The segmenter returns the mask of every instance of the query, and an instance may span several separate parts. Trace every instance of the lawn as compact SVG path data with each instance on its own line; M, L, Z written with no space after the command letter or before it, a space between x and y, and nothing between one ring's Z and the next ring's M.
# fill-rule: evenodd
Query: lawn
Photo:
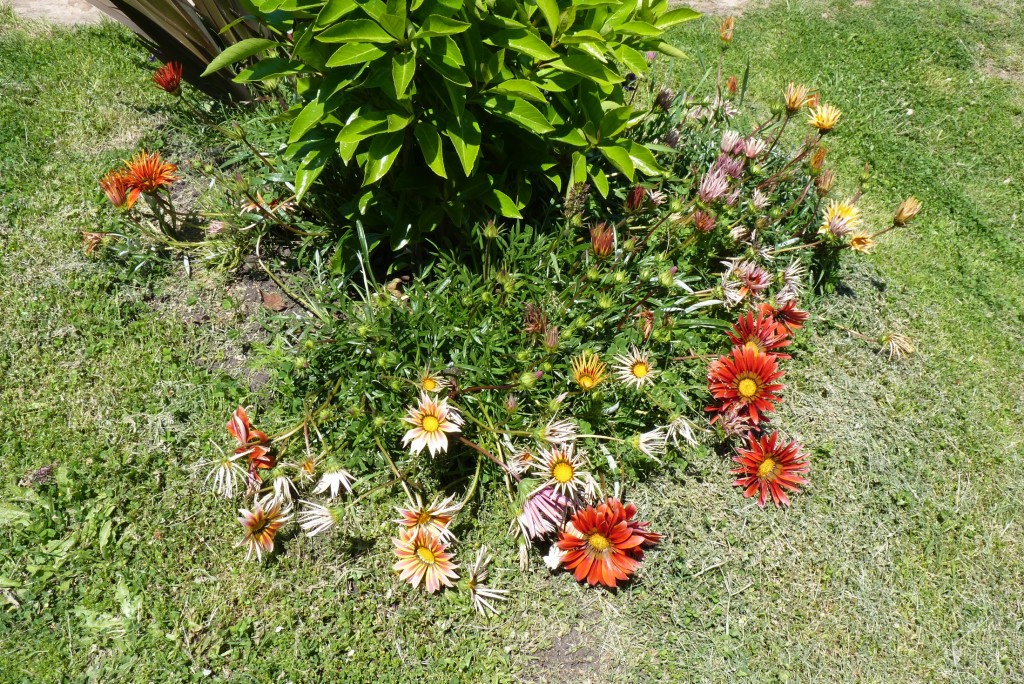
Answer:
M484 509L466 541L495 548L497 584L514 591L500 617L480 618L455 593L429 599L395 582L389 538L398 493L365 500L349 535L290 539L286 551L261 566L243 561L230 503L210 499L193 465L226 441L222 423L237 403L273 407L286 350L253 285L172 263L141 276L82 254L79 230L110 229L111 214L99 211L97 177L140 144L168 146L187 159L190 137L164 114L146 78L147 56L124 31L108 25L71 32L20 23L0 8L0 287L4 293L0 365L0 682L34 682L541 681L1024 682L1024 538L1018 504L1024 497L1020 431L1024 402L1020 360L1024 325L1024 189L1024 12L1014 2L953 0L825 2L803 0L750 9L739 22L725 73L750 72L748 98L764 109L789 80L811 83L846 112L831 144L843 187L853 188L864 162L872 166L872 187L861 204L870 223L882 227L898 198L913 193L926 205L917 224L884 237L876 254L847 268L838 292L818 302L808 331L797 343L777 424L812 448L812 486L788 511L763 510L728 487L728 461L713 453L694 452L687 467L660 474L631 492L643 515L668 539L648 556L637 582L615 593L587 589L539 566L522 576L500 511ZM696 60L674 67L682 90L718 41L710 19L686 26L673 37ZM919 352L902 362L891 361L848 329L874 337L894 330L912 337ZM25 475L51 463L56 486L20 487Z

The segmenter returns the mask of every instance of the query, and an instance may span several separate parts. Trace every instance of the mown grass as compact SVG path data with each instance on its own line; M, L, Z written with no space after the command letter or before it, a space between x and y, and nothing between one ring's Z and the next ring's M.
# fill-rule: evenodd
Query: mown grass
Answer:
M790 80L811 82L847 113L831 147L846 188L870 161L875 185L863 203L868 219L881 227L897 199L913 191L927 208L915 227L885 236L877 255L849 267L841 291L818 304L818 319L799 343L778 425L807 442L813 453L813 486L788 512L762 511L730 490L727 461L694 453L692 467L646 483L630 493L667 541L648 557L638 583L611 596L538 569L521 578L500 512L480 510L481 525L465 533L468 548L483 541L497 548L497 582L517 592L500 618L478 619L455 594L429 599L396 584L389 571L390 498L361 504L348 534L313 540L288 538L285 552L263 566L242 563L230 504L210 500L190 467L225 439L219 426L237 402L267 406L260 423L283 422L288 411L274 412L274 378L253 388L235 369L244 346L274 345L260 326L264 313L213 277L183 283L178 271L135 280L80 255L78 230L112 225L112 213L101 208L95 178L140 142L188 153L188 141L166 122L145 77L145 54L120 31L105 27L69 33L15 25L9 12L0 12L0 245L0 283L4 294L0 356L0 462L3 466L0 549L0 680L5 681L463 681L730 681L999 682L1024 680L1022 532L1017 507L1023 493L1020 477L1022 261L1024 106L1018 61L1024 18L1011 3L775 2L742 18L725 71L738 74L750 54L752 100L766 104ZM895 329L911 335L920 352L906 363L892 363L832 322L872 335ZM678 43L709 58L715 41L708 23L679 32ZM58 482L34 493L16 484L28 470L59 462Z

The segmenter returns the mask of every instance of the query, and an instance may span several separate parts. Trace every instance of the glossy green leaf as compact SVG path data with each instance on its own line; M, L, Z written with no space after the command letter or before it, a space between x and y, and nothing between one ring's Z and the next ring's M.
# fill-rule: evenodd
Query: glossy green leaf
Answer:
M658 162L651 151L643 145L635 141L630 140L625 141L631 161L636 169L649 176L663 175L667 172Z
M486 43L514 50L530 56L540 60L550 60L557 59L559 55L546 44L539 36L525 29L510 29L493 34L487 39Z
M324 115L325 111L324 104L318 100L313 100L303 108L294 121L289 134L288 143L292 143L300 139L307 131L320 122Z
M392 78L394 83L395 91L399 98L403 97L414 76L416 64L415 55L412 51L406 51L395 55L392 59Z
M318 30L325 28L334 23L343 16L360 7L354 0L329 0L320 12L313 26Z
M595 188L601 196L607 198L609 191L609 182L603 169L599 168L596 164L590 167L590 177Z
M296 172L295 187L296 200L300 201L322 172L326 166L329 156L328 151L320 146L311 151L302 159Z
M377 135L370 145L367 155L363 184L365 186L376 182L385 176L395 161L402 147L404 134L400 132Z
M645 55L639 51L625 44L617 46L613 51L617 59L625 65L633 73L639 75L644 74L648 71L649 65Z
M366 63L384 56L386 52L372 44L364 43L351 43L341 47L330 57L326 63L328 67L339 67Z
M629 180L633 180L635 173L635 169L631 158L627 150L617 145L608 145L606 146L600 146L598 149L605 158Z
M460 160L465 176L470 176L479 154L480 145L482 136L479 124L470 111L464 111L461 117L448 119L445 126L444 133L448 137Z
M434 125L427 122L419 122L414 129L414 133L426 163L433 172L443 178L448 178L444 164L440 135Z
M659 28L664 30L682 23L700 18L702 15L698 12L692 9L685 7L681 7L669 11L657 18L654 23Z
M504 217L509 218L523 218L518 207L511 197L496 188L492 188L483 198L485 203Z
M609 110L605 113L600 122L599 126L600 138L605 139L612 138L624 130L627 126L634 111L631 106L626 105Z
M585 155L579 152L573 152L570 179L566 192L570 192L573 186L586 182L587 176L587 167Z
M646 22L635 21L631 21L622 24L617 28L620 32L633 35L637 35L645 37L657 37L663 34L662 30Z
M512 96L494 96L484 100L483 105L485 109L496 116L507 119L536 134L541 135L553 132L554 128L550 124L542 112L533 105L518 97Z
M209 63L202 76L207 76L216 72L223 68L253 56L263 51L278 46L277 41L261 38L248 38L228 47Z
M622 77L597 60L590 56L576 53L567 55L561 59L551 62L550 66L554 68L583 76L599 83L609 85L619 83L623 81Z
M560 11L557 0L535 0L536 3L552 35L557 34L558 30Z
M414 36L417 39L423 39L440 36L458 34L463 32L470 28L470 24L447 17L438 15L430 15L423 23Z
M546 104L547 100L543 92L534 82L523 79L509 79L498 84L491 88L489 92L517 96L543 104Z
M689 55L680 49L668 43L661 41L656 46L656 50L664 54L678 58L685 59L689 59Z
M339 42L354 43L388 43L395 42L395 38L386 31L377 23L369 19L354 19L340 22L326 29L317 36L317 40L324 43L335 43Z

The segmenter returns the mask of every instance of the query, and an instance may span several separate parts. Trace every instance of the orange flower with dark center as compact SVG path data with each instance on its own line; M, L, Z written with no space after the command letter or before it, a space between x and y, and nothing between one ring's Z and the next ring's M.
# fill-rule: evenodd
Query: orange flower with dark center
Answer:
M801 452L801 445L795 441L785 444L776 431L759 439L748 435L749 449L740 448L733 460L740 465L729 472L740 476L732 485L744 488L744 497L758 496L758 505L764 509L769 496L777 507L791 505L785 491L798 492L800 486L808 482L803 476L810 470L806 455Z
M632 504L624 505L616 499L609 499L596 508L590 507L577 512L573 517L569 529L560 532L557 547L563 552L562 563L566 569L573 571L577 581L586 581L592 586L600 583L610 588L615 588L619 582L626 581L639 567L643 554L643 548L653 546L661 540L662 536L647 530L648 523L631 520L637 511Z
M121 208L125 206L129 189L127 176L125 172L118 170L112 170L102 177L98 183L112 204L116 207Z
M598 259L603 259L611 256L614 250L614 242L615 238L614 229L603 222L591 227L590 232L593 254Z
M160 88L170 94L176 95L180 92L180 88L182 77L182 65L174 60L157 69L152 78L153 82Z
M759 353L752 349L739 347L734 349L730 355L721 357L712 363L708 371L709 388L713 397L721 402L719 406L708 407L707 411L722 412L734 407L742 414L748 415L752 424L757 426L763 414L773 412L775 404L782 401L776 393L783 388L783 384L775 382L785 374L779 369L775 355Z
M737 322L727 334L734 346L742 347L754 350L758 353L772 353L780 359L787 359L791 356L775 351L791 344L786 328L777 323L772 316L762 308L756 316L752 311L740 316Z
M143 150L125 163L127 169L125 173L126 183L130 192L127 198L126 208L130 208L142 193L150 194L154 193L161 188L169 185L179 179L174 175L177 170L177 165L164 162L159 153L148 154Z
M291 520L291 516L287 511L283 510L281 502L271 496L254 503L253 510L239 509L239 521L245 530L245 534L240 544L247 548L246 561L255 553L257 560L261 560L263 553L272 553L274 548L274 538L282 526Z
M809 317L808 312L797 309L795 300L791 300L778 307L773 307L767 303L760 304L760 313L764 315L770 315L776 323L784 328L791 334L796 330L800 329Z

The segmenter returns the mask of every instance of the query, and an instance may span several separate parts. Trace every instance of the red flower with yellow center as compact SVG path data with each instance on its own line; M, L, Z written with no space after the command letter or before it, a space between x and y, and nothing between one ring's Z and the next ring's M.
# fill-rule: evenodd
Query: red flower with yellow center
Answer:
M779 358L788 360L789 356L776 351L791 344L787 330L776 322L771 315L763 309L756 316L752 311L740 316L737 322L727 334L734 346L742 347L753 350L759 353L772 353Z
M752 424L756 426L764 413L773 412L774 404L782 401L776 393L783 388L783 384L775 382L785 374L779 370L776 357L770 354L763 354L751 349L740 347L734 349L730 355L721 357L712 363L708 371L709 388L713 397L721 402L719 406L708 407L707 411L722 412L734 407L742 414L748 415Z
M771 316L777 324L781 326L791 334L796 330L802 328L809 317L808 312L797 309L795 300L791 300L776 308L765 302L760 307L760 313Z
M182 78L182 65L177 62L171 61L158 69L154 74L152 80L157 86L168 93L176 95L180 92L180 86Z
M738 455L732 459L740 465L729 472L740 476L733 484L744 489L744 497L758 496L758 505L764 508L769 498L779 507L791 505L785 491L798 492L800 486L808 482L803 476L810 470L806 455L801 452L801 446L796 440L785 444L776 431L769 435L759 438L749 435L749 449L738 449Z
M163 162L159 153L147 154L144 149L130 160L125 162L127 169L125 175L127 186L130 190L125 207L130 209L142 193L149 194L154 193L163 187L167 186L179 179L174 175L177 170L177 165Z
M647 523L632 520L637 508L631 504L624 505L616 499L610 499L596 508L589 507L574 514L568 530L560 532L557 547L563 552L562 565L573 572L577 581L586 581L592 586L600 583L610 588L615 588L618 582L626 581L638 568L643 555L643 548L653 546L661 540L661 535L649 532Z

